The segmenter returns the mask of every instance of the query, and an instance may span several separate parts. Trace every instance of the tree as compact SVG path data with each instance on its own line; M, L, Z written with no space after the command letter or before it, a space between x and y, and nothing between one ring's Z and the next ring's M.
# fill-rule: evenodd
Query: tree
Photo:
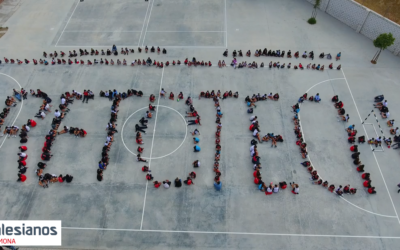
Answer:
M313 7L314 7L313 10L312 14L312 18L316 18L317 14L317 8L319 8L321 1L322 0L315 0L315 3Z
M315 2L313 8L312 15L310 19L308 19L308 23L310 24L314 24L316 23L317 9L320 5L321 0L315 0Z
M374 46L377 48L379 48L379 50L375 55L371 61L371 63L376 64L381 52L387 48L388 47L394 44L395 39L392 34L393 33L381 33L373 42Z

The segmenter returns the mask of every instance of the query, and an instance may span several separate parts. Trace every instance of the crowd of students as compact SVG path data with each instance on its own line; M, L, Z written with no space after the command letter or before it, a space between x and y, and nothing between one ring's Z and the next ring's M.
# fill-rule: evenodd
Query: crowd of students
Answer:
M387 126L390 128L389 133L394 136L393 141L392 140L391 137L387 138L384 137L383 139L388 148L392 147L396 149L400 146L400 132L399 127L394 128L395 121L396 120L392 119L386 122ZM374 98L375 103L374 107L379 109L382 118L385 119L389 117L390 113L389 114L388 104L387 100L384 99L384 95L379 95ZM371 140L371 144L377 144L376 139L375 141L373 137ZM396 143L392 145L392 144L393 142L397 142Z
M57 109L52 124L52 128L45 137L45 142L42 151L41 158L44 162L50 160L52 156L51 148L57 134L62 134L62 132L57 132L60 123L63 116ZM47 189L49 183L62 182L71 182L74 177L68 174L64 176L60 175L59 176L47 173L43 173L43 169L48 165L42 161L37 164L38 168L35 172L38 177L40 186ZM28 149L28 147L23 145L18 148L22 152L17 153L19 157L18 162L18 182L25 182L27 178L25 174L27 170L27 165L26 160L29 156L25 153ZM38 124L32 119L28 119L27 123L22 126L21 131L17 126L13 126L14 128L13 133L6 132L6 134L13 135L16 137L16 133L20 130L20 143L28 143L28 132ZM50 108L53 106L49 104L53 101L47 96L47 94L39 89L37 89L37 93L31 89L30 92L32 96L39 97L44 99L39 111L40 116L43 120L46 116L45 112L51 112ZM20 92L14 89L14 95L19 95L18 100L20 100L20 97L27 99L27 93L22 88ZM62 104L64 98L62 94Z
M363 186L367 188L367 192L371 194L376 193L375 188L371 186L370 173L363 173L365 167L362 163L359 158L360 156L360 152L358 152L358 145L352 145L350 148L350 151L353 152L351 156L353 160L354 165L356 165L356 171L364 174L360 175L364 180ZM350 118L348 114L344 115L345 114L344 103L340 101L338 95L334 95L331 100L334 102L334 107L338 110L339 120L343 121L348 123ZM348 134L348 143L354 144L357 140L359 144L365 142L365 135L358 136L356 140L357 132L358 132L355 128L354 124L349 126L345 129ZM367 141L370 144L375 143L376 146L381 145L381 139L380 137L376 140L372 139ZM340 195L343 193L349 193L346 187L350 187L348 184L343 190L339 189L336 193ZM352 188L350 188L350 193L353 194L356 192L356 189L352 190ZM338 187L341 188L343 186Z
M222 174L219 167L220 166L221 148L222 148L220 144L222 127L221 118L223 118L223 115L219 101L221 98L221 91L220 93L219 89L215 95L214 90L212 90L210 96L208 94L204 94L205 99L206 98L213 98L214 105L216 109L216 123L217 123L215 135L216 138L215 143L216 144L214 160L214 165L213 170L215 174L214 181L214 186L217 191L221 190L222 186L221 177ZM222 99L224 99L228 97L232 97L232 91L226 91L223 95ZM236 92L236 93L238 97L238 93ZM199 97L200 98L201 94Z
M218 100L222 98L222 100L223 100L229 97L233 97L237 98L239 97L239 93L236 91L234 94L230 89L229 91L225 91L223 95L219 89L215 94L215 92L213 89L210 93L208 90L206 92L202 91L200 92L199 99L201 99L201 97L206 98L213 98L218 97Z
M254 61L248 63L246 61L239 63L236 58L238 56L243 58L243 54L241 50L237 51L235 49L232 53L233 60L230 65L235 68L258 68L258 63ZM285 51L276 50L272 51L266 48L263 50L260 49L255 51L254 56L256 57L265 56L278 57L283 58L285 55ZM287 66L284 62L281 66L280 61L276 62L271 61L268 65L270 69L272 68L283 69L286 67L289 69L291 68L291 62ZM321 71L325 70L324 69L324 65L318 64L311 64L311 63L307 65L307 69L313 69ZM314 59L314 52L312 51L307 54L307 51L305 51L302 56L302 58L308 58ZM325 55L328 60L332 58L330 54L326 54L326 56L324 52L319 55L320 60L325 57ZM218 62L218 66L221 68L227 66L224 60ZM300 62L299 65L294 65L294 69L304 69L303 65ZM293 58L290 49L287 54L287 58ZM336 61L340 60L341 56L341 52L339 52L336 57ZM228 55L228 49L226 49L223 54L226 58ZM251 52L249 49L246 53L246 56L249 57L251 56ZM299 50L294 55L295 59L299 58ZM266 67L265 66L263 61L260 65L260 68ZM329 69L333 69L333 63L329 64ZM341 64L336 67L339 71L341 68Z
M269 185L264 182L261 175L261 171L262 167L260 162L261 158L258 153L257 144L259 143L254 139L252 139L251 142L250 153L253 165L253 167L254 173L253 171L254 182L257 186L258 188L261 192L265 192L266 195L270 195L273 193L278 193L280 189L286 189L288 184L284 181L274 184L272 181ZM297 194L299 194L299 185L294 182L289 184L292 186L292 193Z
M74 50L69 52L68 59L66 60L62 58L67 55L63 51L50 53L43 52L43 57L46 59L33 60L34 64L52 65L61 64L79 64L84 65L85 61L81 59L77 60L78 55L78 51ZM85 49L79 49L79 56L109 56L113 55L118 56L117 46L113 45L111 50L109 49L100 51L91 48L90 52ZM236 57L243 57L243 53L240 49L237 53L235 49L232 54L234 58L230 64L235 68L259 68L258 63L254 61L247 63L247 61L238 64ZM155 66L159 68L170 65L169 61L163 62L152 60L149 56L148 59L137 59L129 63L131 66L140 65ZM263 50L256 50L254 54L255 57L264 56L279 57L283 58L285 55L285 51L277 50L271 51L266 48ZM191 66L206 66L211 67L212 65L211 61L197 60L194 56L190 61L187 57L184 61L184 65ZM115 63L113 59L108 60L101 58L99 62L97 59L86 61L86 65L94 65L99 64L110 65L114 65ZM167 50L164 48L157 47L157 49L153 46L149 49L146 45L144 49L146 54L150 50L151 53L163 54L167 54ZM281 66L280 61L276 62L269 62L269 68L273 68L282 69L286 67L291 69L291 62L286 66L284 62ZM24 61L11 59L4 57L5 63L18 64L28 64L31 62L27 59L24 59ZM324 65L317 64L307 65L307 69L315 69L320 71L324 71ZM128 55L135 52L135 50L126 48L121 48L121 55ZM308 58L314 59L314 52L312 51L308 53L306 51L302 54L302 58ZM124 58L121 62L118 58L115 64L120 65L128 65L128 63ZM332 59L331 55L323 53L319 54L319 58L323 58ZM218 65L221 68L227 66L224 60L219 60ZM170 63L174 66L182 64L180 60L174 60ZM304 69L303 65L300 62L299 65L294 65L294 69ZM300 57L299 50L293 55L296 59ZM341 56L341 51L336 55L336 60L340 60ZM292 56L290 49L287 54L287 58L291 58ZM248 49L246 56L250 57L252 52ZM228 55L228 49L223 54L226 58ZM142 48L138 47L137 52L142 53ZM333 69L333 63L331 63L328 68ZM336 67L339 71L341 68L341 64ZM264 68L264 64L262 61L260 68ZM47 59L49 56L49 62Z
M116 56L118 55L118 51L116 45L113 45L111 50L107 48L106 53L102 48L101 52L92 48L91 48L89 53L86 49L83 49L79 48L79 55L81 56L85 56L89 55L91 56L98 55L109 56L113 55ZM162 50L162 54L167 54L167 51L164 47L161 51L160 47L157 47L157 49L153 46L150 49L150 53L154 53L157 51L157 54L160 54ZM126 46L125 48L121 48L120 54L127 55L130 53L135 53L134 49L128 49ZM43 57L47 58L48 55L51 58L57 58L58 54L57 51L52 52L54 53L49 53L43 52ZM69 53L68 57L72 58L78 56L78 54L76 50L72 50L74 51L69 51ZM65 55L64 51L60 51L60 57L64 57ZM145 53L149 52L149 48L145 45ZM142 48L138 46L138 53L142 53Z
M107 132L105 144L103 146L101 156L101 160L98 162L97 177L98 182L103 180L103 172L108 168L110 158L108 153L111 149L111 147L114 141L114 137L115 133L118 133L117 126L116 121L117 123L120 102L128 97L134 96L134 95L139 97L143 96L143 92L131 89L129 89L125 92L119 92L115 89L113 90L107 90L105 91L101 90L99 94L100 97L104 97L111 101L112 101L110 119L106 126L106 130ZM136 123L136 133L137 131L136 139L137 143L140 139L141 144L143 144L141 136L139 130L144 131L137 128L140 126ZM139 146L138 149L137 161L141 160L144 161L140 156L144 149ZM142 117L141 123L147 123L147 120L144 121Z
M382 119L388 119L390 115L387 100L384 99L384 95L379 95L374 98L374 101L377 103L372 105L376 108L379 109ZM387 126L391 129L389 131L391 135L394 135L394 142L397 142L394 146L398 147L400 143L399 132L400 132L398 128L399 127L394 128L395 121L396 120L392 119L386 122ZM383 138L378 136L376 139L372 138L367 143L372 144L376 146L376 147L381 146L382 142L383 141L384 141L387 147L390 148L393 142L391 137L387 138L384 135Z
M15 98L12 97L14 96L7 96L6 100L5 101L6 106L0 114L0 130L1 132L1 128L4 124L6 118L9 114L11 110L11 108L16 106L17 104ZM19 127L17 126L12 125L10 126L6 126L3 132L0 136L2 136L7 135L9 139L11 137L16 137L17 132L19 131Z
M255 50L254 56L257 57L263 56L280 57L284 58L285 56L285 50L269 50L265 47L264 50L258 49L260 50ZM312 51L307 53L307 51L303 51L305 52L301 55L302 58L306 58L308 57L313 60L314 60L314 52ZM243 54L241 50L236 51L235 49L232 53L232 57L243 57ZM326 59L332 59L332 57L330 53L325 54L323 51L319 56L320 60L326 57ZM300 52L298 51L294 53L294 56L297 60L300 56ZM223 53L223 57L227 57L229 53L227 48ZM287 53L287 58L292 58L292 53L290 49ZM249 49L246 53L246 57L251 57L252 53ZM340 60L341 56L341 52L339 52L336 56L336 61Z
M247 113L253 113L253 111L254 111L252 107L257 107L255 104L256 102L261 101L268 100L268 99L276 101L280 100L279 99L279 94L277 93L273 95L271 91L270 94L268 94L260 95L260 93L256 94L252 94L254 95L250 98L248 95L245 99L245 103L246 101L248 107Z
M259 143L263 143L263 141L267 141L271 140L271 147L277 147L277 142L283 142L283 137L280 135L274 135L274 133L268 133L261 139L259 132L261 132L259 125L257 116L254 115L249 118L251 123L249 129L253 134L256 139L251 139L250 155L252 160L254 173L253 171L254 182L257 186L260 191L265 192L266 195L270 195L273 193L278 193L280 189L286 189L288 184L284 181L275 184L272 182L268 185L262 180L261 171L262 167L260 162L261 158L259 155L257 145ZM253 113L252 106L257 107L253 104L258 101L265 100L269 99L277 101L279 98L279 94L275 94L275 98L270 92L270 95L260 96L260 94L256 95L254 93L252 99L248 96L244 99L248 107L247 113ZM299 193L299 185L293 182L289 184L292 186L292 193L297 194Z
M301 131L300 120L298 116L300 109L299 103L302 103L307 100L320 103L321 99L318 92L316 96L312 96L307 99L308 95L306 92L304 95L299 98L298 103L292 106L293 111L295 114L293 118L294 126L294 132L297 138L296 145L298 145L300 149L300 153L303 159L308 158L307 145L303 140L303 136ZM318 171L312 166L310 161L305 161L300 164L305 167L310 174L310 179L313 184L321 186L328 189L328 191L333 192L340 196L344 193L347 194L354 194L358 191L356 188L352 188L349 184L344 187L340 184L337 188L334 184L329 184L328 180L323 180L318 173ZM335 101L334 107L339 110L343 108L344 104L339 100L337 95L332 98L333 103ZM348 123L349 117L348 115L344 116L345 111L339 113L340 119ZM351 131L347 130L352 136L356 136L356 131L353 130L354 126L353 124ZM362 162L357 162L357 171L362 171L360 170L365 166L358 164ZM360 153L351 155L356 159L359 154ZM354 146L357 147L357 145Z
M156 107L150 104L156 100L155 96L152 93L149 98L150 103L149 105L149 109L146 113L145 117L143 117L138 121L141 123L142 127L136 124L136 129L137 133L136 142L139 144L143 144L140 132L147 133L143 130L146 129L148 121L146 118L151 118L152 116L151 110L156 112ZM145 177L147 181L153 181L154 188L159 188L162 184L165 189L170 188L172 182L167 179L161 182L153 179L154 177L149 167L145 165L142 168L142 172L146 173ZM189 106L189 112L186 112L186 117L197 117L193 122L189 121L187 125L200 124L200 117L197 111L195 109L191 98L190 96L186 99L185 104ZM197 137L201 134L196 128L192 133L193 136L197 136L193 138L195 146L194 147L194 152L200 152L200 148L198 144L201 140ZM183 183L189 186L194 184L194 180L197 175L193 170L186 178ZM143 162L148 162L140 157L140 153L142 153L144 149L139 146L137 150L138 151L137 160ZM182 186L182 181L178 176L174 181L174 186L178 188ZM167 92L162 88L159 94L159 98L166 98ZM200 167L200 161L196 160L192 164L194 168ZM180 92L177 100L184 99L184 96L182 92ZM174 100L174 96L173 92L170 92L169 99Z

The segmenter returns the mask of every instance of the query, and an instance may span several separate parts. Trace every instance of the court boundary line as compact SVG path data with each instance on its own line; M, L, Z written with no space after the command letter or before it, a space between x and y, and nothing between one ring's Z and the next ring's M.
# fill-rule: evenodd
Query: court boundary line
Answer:
M225 31L147 31L151 16L151 15L155 0L152 1L150 12L148 18L147 17L150 4L149 2L141 31L65 31L72 17L78 6L80 1L78 1L64 28L59 37L54 47L110 47L109 46L67 46L69 45L58 46L59 41L64 33L81 33L79 32L86 33L110 33L114 32L127 33L141 33L138 43L138 47L140 46L140 42L143 34L143 29L147 19L147 23L143 38L141 47L143 47L145 39L147 33L169 33L167 32L176 33L225 33L225 46L167 46L163 46L161 47L184 48L226 48L228 47L227 26L228 26L227 21L227 17L226 0L224 0L224 4L225 10L224 9L225 23ZM134 45L119 45L117 46L127 47Z
M78 0L78 1L73 11L66 24L62 32L57 41L55 45L56 48L57 46L59 41L63 34L71 19L78 6L80 1Z
M150 4L150 3L149 1L148 6L146 12L146 13L143 23L140 36L139 39L137 47L138 46L139 48L141 38L142 36L143 31L145 23L146 23L146 19L147 17Z
M152 10L154 5L154 1L156 0L153 0L152 3L152 4L149 15L145 31L143 38L142 45L140 46L144 47L143 46L147 32L148 26L150 21ZM139 42L140 44L140 41Z
M137 32L138 33L142 31L89 31L83 30L81 31L64 31L64 33L75 33L73 32L78 33L80 32L85 33L109 33L114 32L118 33L116 32L127 33L133 33Z
M147 31L147 33L223 33L227 31L225 31Z
M227 29L228 25L227 20L227 11L226 4L226 0L224 1L225 9L225 48L229 47L228 46L228 42Z
M335 238L357 238L378 239L400 239L400 237L396 236L375 236L353 235L334 235L312 234L292 234L270 233L261 233L239 232L234 232L212 231L194 231L172 230L159 230L127 229L105 228L92 228L70 227L62 227L62 229L69 230L87 230L110 231L132 232L167 233L175 233L198 234L209 234L238 235L242 235L265 236L281 236L286 237L284 236L291 237L312 237Z
M156 113L154 125L152 142L150 151L149 164L149 170L151 170L151 162L152 158L151 158L153 150L155 134L156 129L157 121L159 110L157 110ZM140 229L141 231L142 229L144 219L145 207L147 195L148 185L149 181L146 181L146 186L144 198L142 214ZM161 98L160 92L161 94L162 85L163 81L164 71L165 68L163 68L160 84L159 95L157 106L158 106ZM154 3L154 0L153 1Z
M397 213L396 211L396 216L389 215L385 215L373 212L360 207L356 205L344 198L345 197L340 196L340 198L344 200L351 205L363 211L377 216L389 218L396 218L398 219ZM330 81L341 80L345 80L345 78L335 78L331 79L328 79L315 84L309 88L306 92L307 93L316 86L323 83ZM302 127L300 116L300 113L298 113L298 115L300 122L300 128L302 132L304 142L305 141L306 141ZM310 155L307 156L309 157L307 157L311 164L314 165L312 162ZM321 175L320 174L321 179L323 179ZM301 104L300 105L301 107Z

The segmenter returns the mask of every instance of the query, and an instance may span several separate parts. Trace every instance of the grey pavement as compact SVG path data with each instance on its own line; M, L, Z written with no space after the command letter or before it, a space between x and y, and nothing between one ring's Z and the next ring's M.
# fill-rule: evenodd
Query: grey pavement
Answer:
M368 144L360 145L361 159L378 193L370 196L362 186L362 180L351 159L345 126L355 124L359 134L377 137L371 125L362 126L361 122L373 108L373 97L381 93L388 99L391 117L397 120L400 115L398 98L400 59L384 51L375 66L369 62L375 52L372 42L323 12L318 14L318 25L310 26L307 22L313 7L307 1L242 1L238 0L198 1L122 1L86 0L82 2L71 0L21 0L18 8L3 25L10 29L0 40L1 57L39 59L43 52L77 50L81 45L100 50L122 45L136 49L134 54L105 57L129 61L150 57L158 61L169 61L194 57L213 63L213 67L168 66L163 69L142 66L68 65L0 65L0 92L4 99L18 86L9 76L13 77L25 89L43 89L53 100L52 112L29 132L27 182L17 183L17 149L20 144L17 138L0 138L0 158L3 166L0 178L0 215L1 219L41 220L63 220L63 248L70 249L378 249L396 249L400 239L400 201L396 186L400 181L397 165L399 156L396 150L384 148L384 152L372 153ZM230 54L234 50L276 49L296 51L314 51L317 58L320 52L335 54L341 50L342 58L339 62L316 58L313 63L325 65L326 71L283 69L239 69L215 67L222 58L228 63L232 57L221 57L227 43ZM88 133L87 138L76 138L67 134L58 136L52 148L53 157L44 172L55 174L73 174L73 183L56 183L45 189L39 186L34 172L41 153L41 149L61 93L73 90L91 89L97 96L87 104L76 100L61 125L84 128ZM300 185L300 195L295 196L287 189L270 196L258 191L253 182L253 173L249 150L251 138L249 118L244 100L248 94L280 93L279 101L258 102L254 114L258 116L262 134L273 133L282 135L285 141L273 149L268 142L259 145L264 182L294 181ZM320 104L305 102L301 107L301 120L310 158L322 177L337 186L350 184L359 190L355 196L345 195L343 199L310 182L308 173L300 164L303 160L295 143L291 107L303 93L309 90L309 95L320 94L323 100ZM193 186L165 189L146 182L141 163L125 147L136 153L134 126L147 109L149 94L156 94L158 107L143 138L145 151L142 156L152 158L149 164L156 181L183 179L192 171L198 173ZM125 91L129 89L143 90L144 97L130 97L120 103L115 141L110 152L110 164L101 183L96 180L97 165L106 136L105 127L109 119L111 102L98 96L99 91L110 89ZM223 111L220 162L222 190L218 192L213 187L213 170L215 139L215 107L211 100L198 98L200 91L213 90L240 92L239 99L229 98L220 102ZM194 105L202 117L201 126L186 126L182 118L189 109L183 101L158 99L159 88L193 97ZM13 108L5 123L21 126L38 111L42 99L30 97ZM346 113L351 117L349 124L339 122L330 98L337 94L345 104ZM309 64L310 59L252 57L238 60L273 62ZM137 44L167 47L168 55L137 53ZM194 153L191 131L199 128L201 152ZM343 71L326 69L331 61L335 66L341 62ZM385 134L390 135L385 120L378 118ZM191 163L198 158L202 166L194 171ZM379 129L374 119L370 118L369 122ZM85 56L84 60L102 57ZM125 122L123 137L121 131Z

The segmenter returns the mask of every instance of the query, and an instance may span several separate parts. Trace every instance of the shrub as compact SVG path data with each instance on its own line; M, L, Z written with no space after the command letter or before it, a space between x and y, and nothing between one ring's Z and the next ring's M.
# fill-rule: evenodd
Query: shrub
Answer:
M311 17L313 18L309 18L308 21L308 23L314 25L312 24L316 24L316 22L317 22L315 18Z

